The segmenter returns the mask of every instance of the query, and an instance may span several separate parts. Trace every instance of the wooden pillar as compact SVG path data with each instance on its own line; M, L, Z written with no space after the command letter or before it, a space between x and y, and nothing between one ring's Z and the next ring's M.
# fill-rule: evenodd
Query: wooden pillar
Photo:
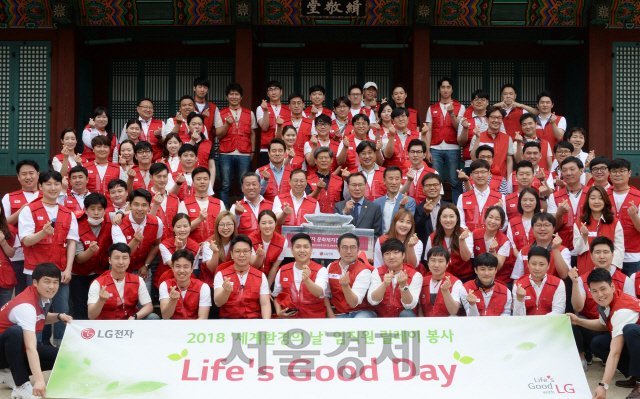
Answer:
M585 121L588 134L587 138L588 142L586 147L590 150L596 150L597 155L603 155L611 158L612 154L612 97L613 82L612 75L612 52L611 39L608 34L609 32L602 27L590 26L588 40L588 66L587 79L588 83L586 95L588 104L585 114Z
M236 28L236 53L235 76L236 82L242 86L244 93L242 102L242 106L253 110L254 106L253 95L253 34L252 29L242 28Z
M423 121L430 105L430 31L427 29L415 29L413 36L413 86L411 92L413 99L412 104L417 111Z
M78 75L77 36L74 29L61 29L56 32L58 41L52 41L51 97L50 152L52 158L61 152L62 146L60 139L60 132L67 127L77 127L78 109L77 99L78 95ZM81 127L78 131L81 135Z

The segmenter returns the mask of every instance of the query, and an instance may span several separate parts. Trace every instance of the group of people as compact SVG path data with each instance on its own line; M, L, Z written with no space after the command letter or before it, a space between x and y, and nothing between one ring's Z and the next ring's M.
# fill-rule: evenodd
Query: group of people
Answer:
M603 399L617 369L630 378L616 383L633 389L628 398L640 398L640 300L640 215L640 191L629 184L631 165L626 159L613 159L582 151L586 136L584 128L567 128L565 119L554 114L552 93L540 92L535 109L516 102L515 86L507 84L501 89L502 101L490 106L488 93L479 89L472 94L469 109L451 98L454 80L443 77L438 83L440 98L429 110L422 124L417 112L406 105L408 91L401 83L392 88L391 100L378 103L376 83L350 86L348 96L335 98L332 109L326 108L323 86L309 88L310 107L301 94L291 94L284 106L280 82L268 82L266 96L255 113L241 106L243 88L232 82L225 91L230 106L221 110L206 99L210 82L200 77L193 82L194 96L183 95L177 115L164 122L153 118L153 101L144 98L137 105L138 118L129 119L117 138L111 130L108 110L99 106L82 133L83 151L77 153L78 131L67 128L61 134L63 149L47 171L31 160L22 160L15 166L21 189L3 196L0 218L0 363L0 380L11 387L15 398L45 397L41 370L51 366L71 318L101 320L502 316L570 314L577 346L585 371L594 355L606 362L605 374L594 396ZM312 237L302 232L286 238L281 226L301 226L307 214L349 214L356 229L373 229L375 244L372 253L361 252L359 236L347 232L337 240L338 260L314 259ZM229 202L229 192L235 173L243 198ZM448 177L453 202L444 201L443 175ZM221 185L217 197L212 190L218 173Z

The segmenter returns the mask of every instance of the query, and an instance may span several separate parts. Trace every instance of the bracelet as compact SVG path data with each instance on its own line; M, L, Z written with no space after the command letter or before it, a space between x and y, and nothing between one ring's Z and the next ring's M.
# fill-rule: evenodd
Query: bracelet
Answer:
M180 186L185 182L176 182L176 185Z
M591 173L591 170L589 169L584 169L585 173Z

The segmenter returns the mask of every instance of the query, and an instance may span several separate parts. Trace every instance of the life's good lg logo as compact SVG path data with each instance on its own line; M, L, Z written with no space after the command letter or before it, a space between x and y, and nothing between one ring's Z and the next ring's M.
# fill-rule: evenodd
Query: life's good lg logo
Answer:
M572 384L557 384L551 376L542 377L534 378L533 383L528 384L529 389L536 390L543 390L545 394L571 394L575 393L575 389L574 389Z
M95 336L95 332L93 329L89 328L82 330L81 333L82 338L86 340L89 339L93 338Z

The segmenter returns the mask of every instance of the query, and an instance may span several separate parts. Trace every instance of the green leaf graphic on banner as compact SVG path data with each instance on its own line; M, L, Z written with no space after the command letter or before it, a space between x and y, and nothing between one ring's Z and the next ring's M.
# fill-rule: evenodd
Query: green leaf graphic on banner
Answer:
M87 358L85 357L83 360L84 363L88 366L92 365L91 364L91 361Z
M456 350L454 353L454 357L456 360L460 360L460 355Z
M114 390L118 387L119 383L119 381L116 381L109 384L105 387L105 391L108 392Z
M149 381L144 381L137 383L133 384L125 388L121 392L121 394L126 394L124 393L131 394L129 393L136 394L140 394L154 391L163 387L167 385L167 384L159 382Z
M168 356L169 359L173 361L178 361L182 359L182 356L179 354L172 354Z
M516 347L516 349L524 351L528 351L532 349L537 346L536 344L529 342L524 342L522 343Z
M187 356L188 354L188 353L187 349L184 349L181 353L181 355L183 358Z
M503 360L506 362L507 361L511 360L513 356L512 354L509 354L505 356Z
M470 357L465 356L460 359L460 362L464 364L469 364L474 361L474 359Z

